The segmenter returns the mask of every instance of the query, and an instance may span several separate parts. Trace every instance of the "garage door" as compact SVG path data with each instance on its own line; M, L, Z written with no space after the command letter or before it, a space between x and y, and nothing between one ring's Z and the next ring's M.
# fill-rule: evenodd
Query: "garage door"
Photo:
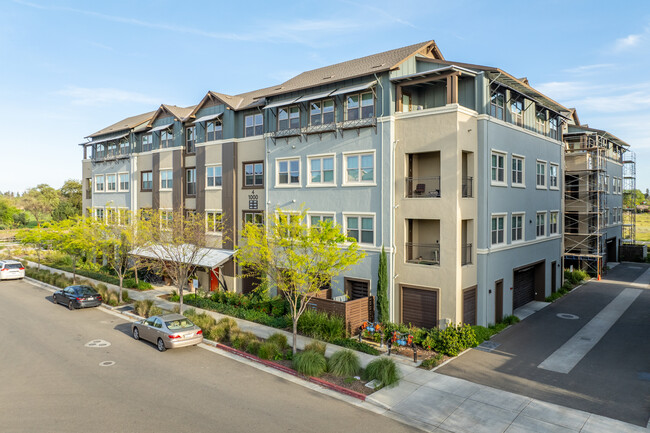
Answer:
M531 267L514 272L513 299L513 309L520 307L535 299L535 287L534 268L532 265Z
M432 290L426 290L406 287L402 287L402 322L406 324L411 324L418 327L429 328L434 328L438 326L437 309L437 292Z
M463 292L463 324L476 325L476 315L477 311L476 302L477 304L476 297L477 291L476 287L471 289L468 289Z

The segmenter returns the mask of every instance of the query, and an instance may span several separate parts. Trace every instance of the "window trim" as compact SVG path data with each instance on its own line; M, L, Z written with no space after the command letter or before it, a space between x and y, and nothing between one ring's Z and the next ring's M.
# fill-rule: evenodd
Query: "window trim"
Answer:
M242 213L242 229L243 229L246 223L246 215L249 214L257 214L262 215L262 221L259 225L263 226L265 223L265 212L261 210L243 210ZM257 223L253 222L251 223L255 224Z
M153 137L153 133L146 133L142 134L140 138L141 138L140 142L141 146L141 152L149 152L153 150L154 150ZM145 150L144 147L144 138L146 137L150 137L149 148Z
M159 191L169 191L173 190L173 182L174 178L173 173L173 168L165 168L163 169L159 169ZM171 182L172 180L172 187L163 187L163 181L162 176L163 172L168 172L168 171L172 173Z
M336 123L336 111L337 105L334 97L326 97L328 98L313 101L309 101L308 107L309 111L308 114L309 118L308 125L310 127L321 127L324 125L331 125ZM324 123L324 102L332 101L333 111L332 110L333 117L333 122ZM316 125L312 123L312 118L313 116L311 112L312 110L312 104L317 103L320 105L320 113L318 116L320 117L321 123Z
M128 172L118 172L117 175L117 186L118 192L129 192L131 188L131 182L130 173ZM122 183L120 177L122 175L127 175L128 177L128 186L126 189L122 189L121 185Z
M223 171L222 164L206 164L205 167L205 190L221 190L223 186ZM221 177L221 185L217 186L218 185L210 186L208 184L208 179L210 178L208 174L208 168L217 168L215 167L219 167L222 169L220 179ZM213 176L214 179L217 176Z
M536 182L536 189L544 190L548 189L548 166L547 161L538 159L536 161L536 168L535 172ZM538 178L539 174L537 169L541 164L544 168L544 175L543 177L544 183L545 184L541 185L538 183Z
M490 224L489 228L490 236L490 247L501 247L507 245L507 235L509 228L508 229L507 218L508 214L505 212L500 212L498 213L492 213L490 219ZM492 225L492 221L496 218L503 218L503 241L494 243L492 241L492 232L493 234ZM497 234L498 232L498 223L497 225Z
M184 193L185 197L196 197L198 190L197 171L196 167L186 167L184 168L185 172ZM188 173L191 170L195 171L194 172L194 193L190 193L189 190L189 185L190 185ZM173 182L173 176L172 178L172 184Z
M525 177L526 173L525 166L525 156L517 154L512 153L510 159L511 165L510 169L511 175L511 187L520 188L525 188L526 186ZM518 183L514 182L514 165L512 160L516 158L522 160L521 169L521 174L522 182Z
M153 172L152 170L148 170L146 171L141 171L140 174L140 191L143 192L151 192L153 189ZM144 188L145 180L144 182L143 176L146 172L151 174L151 188L147 189Z
M106 176L105 183L105 192L118 192L118 186L117 177L117 173L108 173L104 176ZM108 177L110 176L114 176L115 178L115 183L114 181L115 187L115 188L109 190L109 182Z
M536 239L544 238L548 236L548 232L546 228L547 224L547 211L538 211L537 213L536 211L535 231ZM543 226L544 233L540 235L538 233L538 229L539 225L538 223L538 219L539 215L544 217Z
M301 123L302 112L300 104L292 104L290 105L282 106L277 108L276 125L276 131L286 131L293 130L301 128ZM286 110L287 114L287 128L280 128L280 110ZM292 114L292 109L296 109L298 114L297 118L298 120L298 126L294 127L291 126Z
M264 115L261 113L252 113L254 114L245 115L244 117L243 130L243 135L245 138L248 137L252 137L262 135L264 135ZM248 135L246 131L247 127L246 124L246 120L249 116L253 118L252 129L253 127L253 134L249 135ZM257 116L260 116L262 120L261 124L259 126L262 126L262 130L261 134L255 134L255 130L258 125L254 122Z
M275 158L275 188L301 188L303 183L302 172L302 157L286 157L282 158ZM279 164L282 162L288 162L287 168L288 182L287 184L281 184L279 179L280 175L279 168ZM291 175L290 162L293 161L298 161L298 183L290 183Z
M548 188L551 190L559 190L560 188L560 175L559 164L555 163L549 163L548 166ZM556 169L556 173L555 180L556 184L555 186L551 185L551 167L555 167Z
M347 230L348 232L347 221L348 217L358 217L361 224L360 218L372 217L373 221L373 244L366 243L362 243L360 240L356 243L362 248L364 246L369 247L373 247L377 245L377 236L376 217L376 213L368 212L342 212L343 226L343 232L347 238ZM361 237L361 225L359 225L359 237ZM343 243L349 245L350 243L346 241Z
M173 125L168 128L160 131L158 135L159 141L159 147L160 149L164 149L174 147L174 138ZM168 138L164 141L165 145L163 145L163 132Z
M265 178L266 174L265 161L263 160L256 160L254 161L246 161L242 162L242 189L257 189L264 188L266 179ZM258 185L255 185L255 164L262 164L262 184ZM246 185L246 165L253 165L253 185Z
M331 216L334 224L336 224L336 214L335 212L325 211L307 211L306 216L307 214L307 225L310 229L312 227L311 222L311 217L314 216L321 216L319 217L327 216ZM322 222L322 217L321 220Z
M106 192L106 190L105 175L103 174L99 175L95 175L93 181L94 179L94 184L93 189L94 187L94 192L98 193L102 193ZM100 190L96 187L100 184L97 181L98 177L102 179L101 186L102 184L102 189Z
M306 187L337 187L337 172L336 168L337 164L336 155L335 153L329 153L327 154L323 154L307 155L307 164L306 168L307 172ZM311 168L311 160L316 159L321 159L321 176L323 173L322 160L325 158L330 158L330 156L333 160L333 178L332 182L328 182L312 183Z
M377 117L377 98L372 90L364 90L364 91L348 93L344 95L343 107L344 109L343 122L352 122L361 121L365 119L371 119ZM373 115L368 117L362 117L363 101L363 95L368 94L372 95L373 105ZM358 96L358 106L356 109L358 113L358 117L355 119L349 119L348 98L352 96Z
M194 125L190 126L186 126L185 129L185 147L185 153L189 155L194 155L196 152L196 143L197 141L196 126ZM191 151L188 147L189 142L190 143L188 131L191 130L192 132L193 139L191 141Z
M372 149L370 150L354 151L346 152L342 152L343 163L342 172L342 181L341 186L345 187L364 186L377 186L377 171L376 154L376 150ZM351 181L353 182L347 180L347 158L350 156L354 156L356 155L360 157L363 155L372 154L373 162L373 181ZM361 158L359 158L359 164L361 163ZM361 166L359 165L359 170L361 170Z
M508 161L508 153L500 150L495 149L491 149L490 158L490 174L491 186L507 187L508 185L507 181ZM492 178L492 168L493 170L492 161L492 156L496 154L498 156L502 156L504 165L503 168L503 180L501 181L498 180L498 170L497 173L497 178L496 180ZM497 164L497 171L499 168ZM497 161L498 164L498 158Z
M525 231L526 226L525 222L526 218L526 211L520 211L516 212L511 212L511 219L510 232L511 238L510 240L511 244L517 244L525 242L526 238L526 229ZM521 216L521 239L515 240L513 236L512 237L514 227L512 223L512 218Z
M223 211L220 209L206 209L204 213L205 213L205 225L206 233L217 235L221 235L223 232ZM209 229L208 222L208 215L209 213L213 213L217 214L217 213L221 215L221 218L220 223L218 228L221 228L221 230L210 231ZM217 228L216 221L215 223L215 228Z
M101 218L102 221L106 221L106 215L105 208L103 207L94 207L93 210L93 215L95 220L99 220L98 219L97 211L101 210L102 215Z
M559 235L560 233L560 214L559 210L552 210L554 211L549 211L548 224L548 236L552 236ZM557 220L555 224L557 226L555 227L556 231L555 232L551 232L552 222L552 216L555 215Z
M208 143L221 140L223 139L223 123L220 117L212 120L205 122L204 131L205 129L205 138L204 143ZM208 130L210 125L214 125L214 129L212 132L213 138L211 141L209 138L210 131ZM219 131L221 134L221 138L216 138L217 132ZM220 126L220 129L218 131L216 126Z

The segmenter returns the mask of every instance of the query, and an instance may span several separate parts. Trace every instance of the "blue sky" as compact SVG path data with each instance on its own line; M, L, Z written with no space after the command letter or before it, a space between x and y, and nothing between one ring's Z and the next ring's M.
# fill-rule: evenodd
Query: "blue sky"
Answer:
M66 178L81 178L82 138L123 118L155 109L162 103L184 106L197 104L208 90L233 94L274 85L307 70L431 39L436 41L446 59L499 67L518 77L526 76L533 86L568 107L576 107L582 123L608 131L631 144L637 155L637 188L650 188L650 170L646 169L650 154L650 1L465 1L358 1L336 0L312 2L248 1L124 1L0 0L0 124L4 133L0 139L0 191L21 191L42 182L59 188Z

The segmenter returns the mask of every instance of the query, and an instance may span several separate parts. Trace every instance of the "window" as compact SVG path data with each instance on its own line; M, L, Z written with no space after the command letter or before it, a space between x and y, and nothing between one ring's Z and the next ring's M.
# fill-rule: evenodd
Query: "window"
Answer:
M119 208L118 210L118 214L119 224L122 225L129 225L130 223L130 214L128 209L126 208Z
M505 95L504 90L493 90L490 100L490 115L498 119L504 120Z
M558 217L559 213L557 212L552 212L550 213L549 226L549 235L558 234Z
M330 184L334 184L334 156L325 156L323 157L310 157L308 158L310 174L308 183L317 185Z
M608 176L605 176L605 188L604 188L606 193L609 193L610 191L610 176L606 175Z
M554 118L549 119L549 137L550 137L557 140L559 139L558 126L558 118L556 117L552 117Z
M160 146L161 148L165 148L172 147L173 145L173 132L171 128L170 129L164 130L161 132L160 137Z
M245 137L253 136L258 135L263 135L263 114L256 114L252 115L245 116Z
M117 144L114 142L110 142L107 146L107 156L109 157L113 157L116 155L117 151Z
M172 189L173 187L173 171L170 169L166 170L161 170L160 173L160 189Z
M546 188L546 163L544 162L537 161L536 166L536 184L538 188Z
M512 122L515 125L523 127L523 102L520 98L516 100L512 100L510 110L511 110Z
M504 244L505 240L504 238L505 222L505 216L493 216L491 220L491 235L492 245Z
M195 149L196 133L195 126L190 126L192 127L187 127L185 131L186 133L186 152L189 153L195 153Z
M222 128L223 128L221 120L215 120L213 121L207 122L206 127L206 141L213 141L222 139Z
M278 110L278 130L283 130L300 128L300 110L298 106L291 107L283 107Z
M206 211L206 231L216 233L223 231L222 216L222 211Z
M97 220L99 220L103 221L104 219L104 209L102 208L96 208L95 211L95 216Z
M186 170L186 195L190 195L191 196L196 195L196 168L189 168L187 169Z
M368 153L349 155L344 155L345 169L345 183L375 183L374 168L374 152Z
M537 213L536 220L536 236L539 237L545 236L545 222L546 212L542 212L544 213Z
M491 157L491 179L493 183L505 183L505 154L494 152L492 152Z
M254 163L244 163L244 187L254 188L255 187L262 187L264 184L264 175L263 162L256 162Z
M107 174L106 177L106 191L109 192L113 192L117 190L116 174Z
M250 223L258 225L263 225L264 223L263 213L259 212L244 212L244 219L245 223Z
M311 102L310 107L310 125L313 126L329 124L334 123L335 118L334 115L334 100L327 100L321 101Z
M536 128L538 133L546 135L546 110L542 109L538 109L536 112Z
M99 175L95 176L95 192L103 192L104 190L104 175Z
M374 117L374 97L372 92L364 92L366 93L358 94L348 95L346 99L346 107L345 112L347 121L370 118Z
M119 191L129 191L129 185L130 181L128 173L120 173L118 174L119 178Z
M524 220L524 214L513 214L511 220L511 232L512 242L521 241L523 240L524 230L523 222Z
M215 166L206 166L206 187L211 188L222 187L222 167L219 165Z
M104 158L106 155L106 149L104 144L96 144L95 156L96 160L98 158Z
M558 165L556 164L551 163L549 166L549 187L552 189L558 189Z
M513 155L511 163L512 177L511 181L513 185L517 185L522 186L524 185L524 157L514 156Z
M106 211L106 219L108 224L116 224L118 221L118 215L114 208L107 208Z
M143 134L141 138L141 150L144 152L153 150L152 149L153 143L153 139L152 134Z
M329 215L315 214L309 214L309 226L312 227L317 227L322 223L328 221L334 222L334 216L330 214Z
M173 211L171 210L162 210L160 211L161 223L161 228L165 229L169 228L169 226L173 219Z
M290 160L281 160L277 161L277 169L278 173L277 184L282 185L300 185L300 159L292 159Z
M141 174L141 191L151 191L153 187L153 180L152 171L143 171Z
M119 143L120 154L123 155L127 155L129 152L129 143L128 139L124 138L126 139L122 139Z
M374 244L374 218L371 216L346 216L346 226L347 236L354 239L361 244Z

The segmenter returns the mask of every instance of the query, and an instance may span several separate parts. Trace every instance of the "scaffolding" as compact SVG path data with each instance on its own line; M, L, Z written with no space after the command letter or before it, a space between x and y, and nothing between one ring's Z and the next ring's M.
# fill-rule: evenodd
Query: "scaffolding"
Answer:
M636 158L634 152L629 151L623 154L623 232L622 236L624 244L635 244L636 238L636 207L635 203L636 195Z

